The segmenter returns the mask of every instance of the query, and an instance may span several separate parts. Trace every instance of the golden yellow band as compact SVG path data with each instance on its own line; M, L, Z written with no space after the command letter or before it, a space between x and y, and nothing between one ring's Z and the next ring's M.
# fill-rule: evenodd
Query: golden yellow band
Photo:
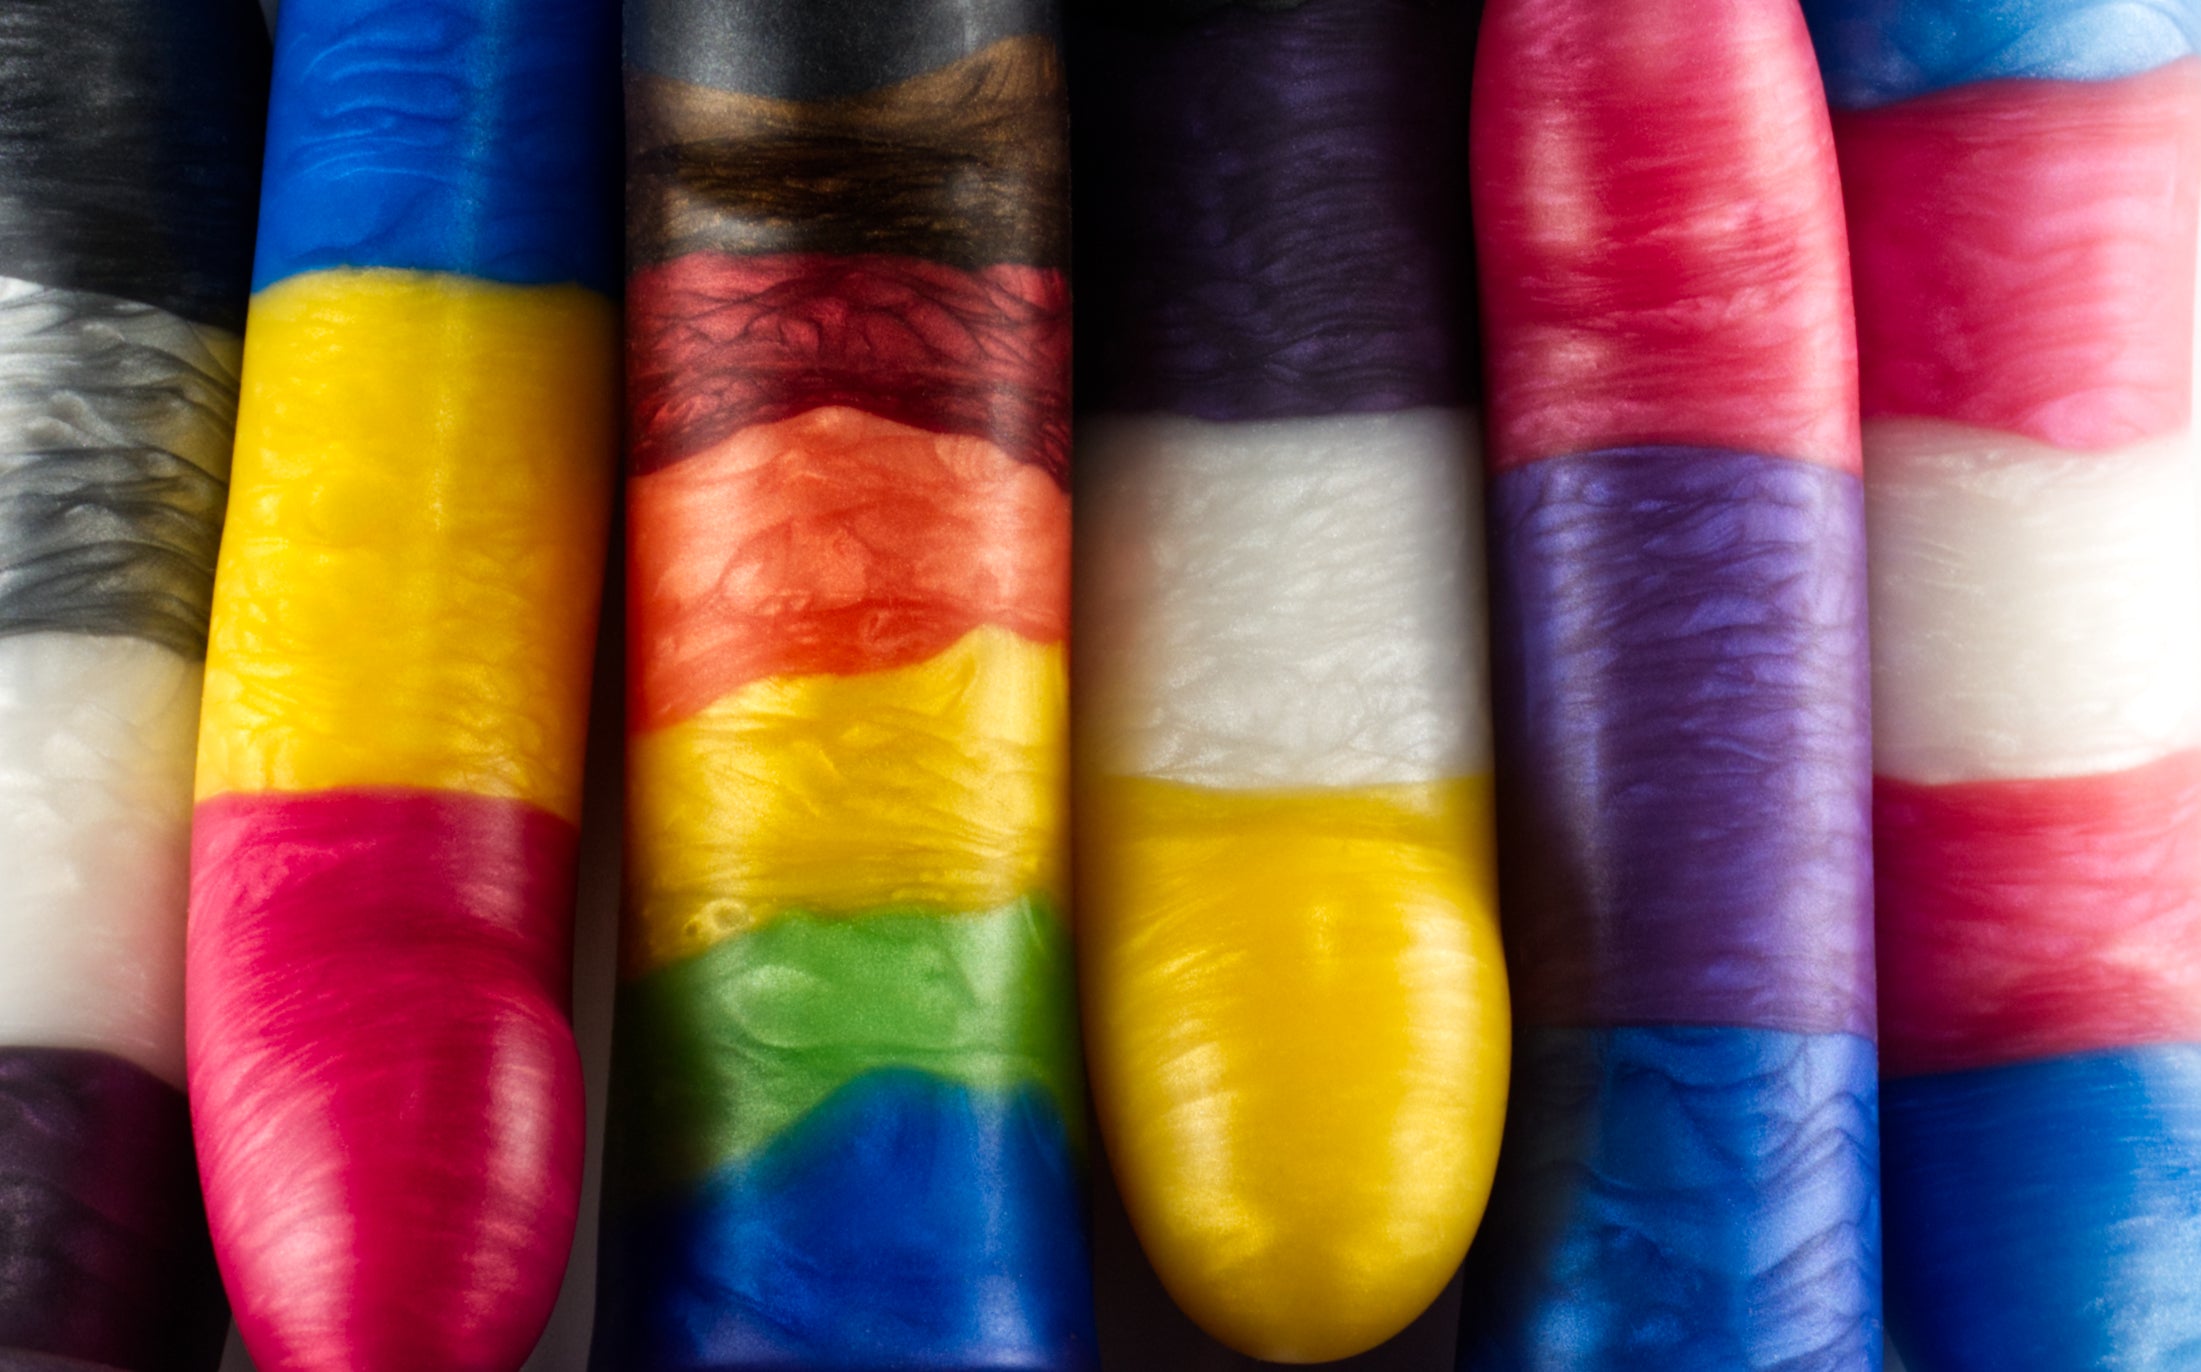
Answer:
M1123 777L1080 786L1079 944L1091 1078L1110 1158L1139 1236L1174 1298L1201 1324L1234 1346L1287 1362L1326 1361L1380 1342L1419 1313L1451 1277L1479 1221L1495 1167L1509 1075L1508 998L1495 907L1491 797L1488 779L1330 791L1231 791Z
M630 742L628 970L631 976L695 953L782 912L854 914L894 909L976 914L1029 895L1060 899L1064 868L1067 680L1063 649L989 626L969 632L941 654L911 667L862 674L777 677L752 682L676 725L638 734Z
M366 270L307 273L266 288L251 305L229 516L217 570L196 794L382 786L437 788L522 799L567 817L577 817L591 650L616 449L615 307L579 286L516 287L433 273Z

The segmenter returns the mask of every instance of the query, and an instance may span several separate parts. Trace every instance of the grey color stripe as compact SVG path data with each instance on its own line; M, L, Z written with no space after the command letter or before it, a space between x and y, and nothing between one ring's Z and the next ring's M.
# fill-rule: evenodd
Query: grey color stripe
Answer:
M233 335L136 302L0 278L0 634L59 630L140 637L197 658L203 653L235 420L241 343Z

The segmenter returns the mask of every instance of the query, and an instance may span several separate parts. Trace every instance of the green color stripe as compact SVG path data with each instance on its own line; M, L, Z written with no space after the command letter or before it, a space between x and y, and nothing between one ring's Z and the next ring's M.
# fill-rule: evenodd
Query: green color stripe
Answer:
M1053 1097L1074 1139L1083 1140L1083 1082L1079 1057L1072 947L1068 928L1046 901L1031 896L989 913L959 916L893 911L853 917L786 916L622 988L617 1021L613 1147L623 1179L647 1192L680 1183L756 1151L854 1077L883 1068L910 1068L982 1090L1036 1083Z

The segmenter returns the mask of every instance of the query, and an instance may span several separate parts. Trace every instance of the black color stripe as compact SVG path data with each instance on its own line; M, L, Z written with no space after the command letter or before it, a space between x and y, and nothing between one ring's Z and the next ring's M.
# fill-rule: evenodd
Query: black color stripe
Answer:
M660 75L727 90L787 100L816 101L876 90L960 61L1005 38L1027 35L1056 36L1058 25L1056 0L743 0L650 0L628 6L627 59L632 65Z

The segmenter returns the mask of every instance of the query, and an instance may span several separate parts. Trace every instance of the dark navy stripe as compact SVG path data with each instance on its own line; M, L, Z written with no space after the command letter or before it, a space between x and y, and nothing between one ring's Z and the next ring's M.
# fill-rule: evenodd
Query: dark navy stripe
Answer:
M1493 1205L1468 1260L1459 1365L1463 1372L1713 1372L1867 1372L1878 1367L1882 1341L1874 1049L1861 1037L1711 1028L1624 1028L1608 1030L1525 1029L1516 1042L1514 1086Z
M1054 38L1058 36L1058 0L741 0L643 0L627 5L626 56L630 65L667 77L738 92L790 100L824 100L877 89L953 64L1005 38L1031 34Z
M1296 417L1461 404L1475 388L1464 142L1470 33L1461 6L1432 7L1402 0L1319 0L1277 14L1233 8L1190 30L1147 32L1100 24L1074 25L1071 52L1076 196L1079 404L1087 410L1167 411L1220 421Z
M1535 462L1497 474L1489 493L1504 920L1518 1017L1526 1024L1700 1023L1873 1036L1869 687L1862 500L1857 478L1820 465L1708 449L1622 450Z
M269 61L266 33L252 0L9 0L0 6L0 276L141 301L201 322L242 331L250 267Z
M518 284L579 282L610 293L618 276L617 224L618 86L617 7L602 0L285 0L279 13L255 291L300 272L349 266L447 272Z
M1803 0L1830 99L1839 108L1867 108L1980 81L2009 78L2104 81L2140 74L2201 51L2201 0Z
M1060 1114L1042 1091L979 1092L914 1072L894 1070L859 1077L756 1155L719 1171L687 1197L608 1217L601 1305L592 1366L605 1372L733 1372L737 1369L1025 1369L1029 1372L1090 1372L1096 1365L1079 1168Z
M1890 1080L1885 1087L1885 1153L1890 1321L1909 1372L2169 1372L2201 1366L2201 1045L2169 1045L2092 1053L1972 1071Z
M184 1093L120 1058L79 1050L0 1047L0 1367L16 1355L41 1354L144 1372L208 1372L218 1361L229 1321L205 1228Z
M236 339L133 301L0 280L0 635L54 630L140 637L193 657L203 656L237 402Z

